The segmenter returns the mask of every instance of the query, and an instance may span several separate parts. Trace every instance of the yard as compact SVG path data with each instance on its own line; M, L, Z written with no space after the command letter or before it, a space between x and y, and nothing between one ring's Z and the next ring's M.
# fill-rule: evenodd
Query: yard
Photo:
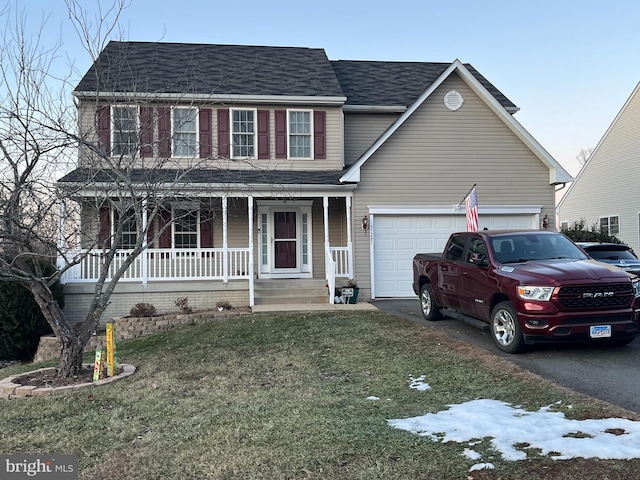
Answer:
M257 314L172 330L167 333L119 343L117 360L137 366L138 371L132 376L109 385L57 397L3 400L0 410L0 453L77 454L80 462L80 478L87 479L438 479L633 479L640 467L640 460L609 460L597 458L551 459L564 452L545 450L527 439L511 446L526 459L512 460L480 433L471 440L438 441L429 435L419 435L395 425L393 421L436 414L485 399L503 402L503 408L519 408L515 416L521 419L531 413L531 430L548 423L538 415L544 413L570 420L621 418L629 413L550 384L490 354L458 342L433 329L420 327L382 312L325 312L310 314ZM611 441L626 440L632 446L640 445L631 432L609 427ZM16 366L2 370L3 376L35 368L31 366ZM459 430L474 426L475 413L459 423ZM590 436L580 431L565 435L567 442ZM598 451L609 452L604 442Z

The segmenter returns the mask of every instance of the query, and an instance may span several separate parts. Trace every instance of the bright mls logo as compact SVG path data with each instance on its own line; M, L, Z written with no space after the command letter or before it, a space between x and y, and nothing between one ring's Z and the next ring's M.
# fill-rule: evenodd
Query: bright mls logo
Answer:
M78 480L78 457L74 455L0 455L0 478L8 480L29 479L68 480Z

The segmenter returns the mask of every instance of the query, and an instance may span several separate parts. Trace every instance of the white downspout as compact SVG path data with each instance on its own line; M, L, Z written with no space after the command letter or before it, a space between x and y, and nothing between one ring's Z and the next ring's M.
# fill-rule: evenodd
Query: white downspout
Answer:
M223 222L223 282L228 284L229 278L228 239L228 225L227 196L222 196Z
M142 203L143 213L142 211L143 232L145 232L145 235L143 239L142 248L141 266L142 282L143 285L147 285L148 281L148 244L147 240L148 238L147 234L149 226L148 223L148 213L147 209L148 205L148 200L145 198Z
M346 224L347 236L348 258L349 279L354 279L353 256L353 235L352 212L352 199L351 194L345 198L346 202L346 218L347 226Z

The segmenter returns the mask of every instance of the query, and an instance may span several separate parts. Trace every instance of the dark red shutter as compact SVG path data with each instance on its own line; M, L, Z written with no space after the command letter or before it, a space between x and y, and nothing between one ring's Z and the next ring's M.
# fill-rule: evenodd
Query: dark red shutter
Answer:
M266 110L257 110L258 122L258 159L270 159L269 131L270 127L269 123L270 111Z
M218 131L218 156L222 158L230 158L230 136L229 113L229 109L217 109Z
M326 159L326 111L314 111L314 159Z
M287 158L287 122L286 120L287 116L285 110L275 110L275 157L279 159Z
M166 158L171 156L171 112L170 108L159 108L158 113L159 146L159 156Z
M153 149L152 145L153 141L153 109L150 107L140 107L141 136L141 158L148 158L153 156Z
M200 213L200 246L203 248L213 248L213 212L206 210L201 210Z
M199 146L200 158L211 158L212 154L212 150L211 146L212 142L212 132L211 117L212 113L211 109L200 109L199 114Z
M103 106L98 108L98 134L99 138L100 146L105 152L107 156L111 153L110 147L111 129L110 110L110 106Z
M171 222L171 212L167 210L163 210L160 214L159 219L159 231L166 227L166 229L160 234L159 241L159 248L171 248L172 244L172 233L170 224Z
M109 207L99 207L99 245L102 247L109 248L111 245L111 232L110 211Z

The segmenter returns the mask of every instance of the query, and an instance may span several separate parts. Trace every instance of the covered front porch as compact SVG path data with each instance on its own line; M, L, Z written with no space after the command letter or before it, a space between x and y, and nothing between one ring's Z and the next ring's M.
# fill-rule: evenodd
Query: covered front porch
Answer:
M276 281L280 279L322 280L326 303L333 304L336 283L353 278L352 209L351 191L328 195L299 195L294 198L279 198L249 195L240 197L228 195L206 199L212 206L212 233L205 233L202 221L197 223L196 236L211 235L213 247L180 247L162 248L157 244L148 245L133 262L119 282L129 292L148 291L151 285L163 285L162 290L170 292L175 285L176 295L190 290L187 286L221 284L218 289L222 301L228 285L247 290L249 306L256 305L256 281ZM67 259L78 258L82 260L65 272L61 282L68 287L88 287L97 281L103 269L104 252L100 249L86 250L69 251ZM111 281L112 275L129 257L134 250L118 249L106 280ZM173 226L170 234L175 237L180 232ZM65 259L59 258L60 265L64 264Z

